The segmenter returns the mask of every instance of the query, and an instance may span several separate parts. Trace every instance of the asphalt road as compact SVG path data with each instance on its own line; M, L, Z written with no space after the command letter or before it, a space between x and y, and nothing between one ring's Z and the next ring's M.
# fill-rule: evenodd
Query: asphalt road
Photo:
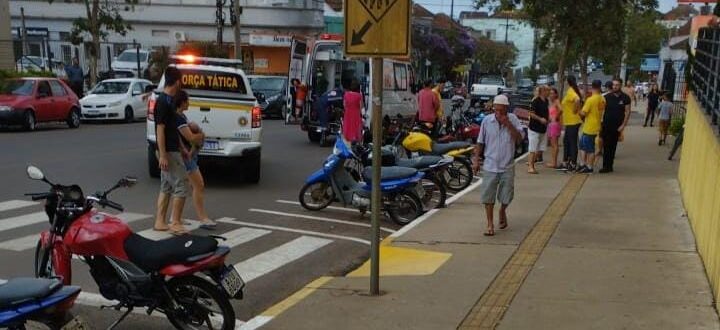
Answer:
M299 190L308 175L319 168L332 149L311 144L297 126L284 126L281 121L264 121L261 182L255 185L235 180L235 171L209 167L205 169L207 183L206 204L212 219L226 218L215 231L195 230L196 234L216 234L240 238L251 238L234 245L227 261L241 267L241 274L252 277L245 288L245 299L233 302L237 320L248 321L321 275L341 275L360 264L369 254L369 245L356 240L370 240L369 216L361 217L358 211L334 209L311 213L296 205ZM148 176L146 157L145 126L143 122L132 124L85 124L75 131L58 124L46 126L35 132L0 130L3 151L0 158L0 279L32 275L35 236L49 226L44 220L33 221L33 213L43 211L40 204L22 206L17 201L28 200L22 193L47 191L47 185L26 178L26 166L30 163L41 168L50 180L65 184L78 183L86 194L111 186L124 175L136 176L140 181L135 187L112 194L111 199L122 204L131 219L130 226L136 231L149 231L152 227L159 181ZM96 329L104 329L119 316L118 312L98 309L98 303L89 298L80 300L74 309ZM133 314L117 329L137 329L145 326L154 329L171 329L170 324L162 317ZM81 286L88 296L99 293L86 265L73 259L73 283ZM388 220L383 220L384 236L399 228ZM185 219L195 219L194 209L186 204Z

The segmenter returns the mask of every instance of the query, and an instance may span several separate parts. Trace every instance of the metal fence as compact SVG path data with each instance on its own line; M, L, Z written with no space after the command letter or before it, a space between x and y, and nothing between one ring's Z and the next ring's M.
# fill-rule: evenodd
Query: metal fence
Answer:
M717 125L720 114L720 27L706 27L699 30L694 60L692 68L692 75L694 90L698 100L703 107L707 115L711 116L711 121L713 125Z

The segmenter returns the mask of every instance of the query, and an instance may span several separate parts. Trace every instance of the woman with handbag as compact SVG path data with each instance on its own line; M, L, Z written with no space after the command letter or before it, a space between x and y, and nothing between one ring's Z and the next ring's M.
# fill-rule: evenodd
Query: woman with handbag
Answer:
M178 113L178 129L181 141L181 151L188 175L189 181L193 190L192 194L193 204L198 218L201 224L199 228L208 229L212 229L218 225L212 220L208 216L204 206L204 180L198 165L198 155L204 139L204 134L195 122L188 121L184 113L189 108L189 98L187 92L180 90L175 98L175 101Z

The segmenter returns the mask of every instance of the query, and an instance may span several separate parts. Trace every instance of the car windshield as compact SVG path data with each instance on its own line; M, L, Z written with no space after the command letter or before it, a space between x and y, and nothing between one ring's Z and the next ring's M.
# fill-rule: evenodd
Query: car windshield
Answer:
M254 90L275 91L279 91L283 90L284 82L287 80L284 78L250 78L250 84L252 89Z
M137 60L137 55L136 51L125 51L119 55L117 59L118 61L127 62L136 62ZM143 62L147 60L147 53L145 53L141 52L140 54L139 52L140 61Z
M495 77L484 77L483 79L482 77L480 83L486 85L503 85L502 79Z
M533 83L531 79L521 79L518 85L521 87L531 87Z
M115 81L113 82L103 82L98 84L93 90L90 94L123 94L127 92L131 82L121 82Z
M34 87L35 82L31 80L10 80L6 81L4 85L0 84L1 88L0 90L0 94L5 95L18 95L27 96L32 95Z

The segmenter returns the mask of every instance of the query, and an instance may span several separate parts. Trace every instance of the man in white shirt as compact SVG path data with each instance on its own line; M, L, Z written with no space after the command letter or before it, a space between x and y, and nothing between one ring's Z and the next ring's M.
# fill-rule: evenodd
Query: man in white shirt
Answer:
M485 206L487 221L487 230L483 235L494 236L494 207L496 199L501 205L499 216L499 229L507 229L507 209L514 196L514 159L516 144L522 140L524 132L519 120L514 114L508 113L509 101L506 95L501 94L495 97L493 104L495 112L482 122L473 158L473 171L478 172L480 154L484 154L483 171L483 180L480 188L482 202Z

